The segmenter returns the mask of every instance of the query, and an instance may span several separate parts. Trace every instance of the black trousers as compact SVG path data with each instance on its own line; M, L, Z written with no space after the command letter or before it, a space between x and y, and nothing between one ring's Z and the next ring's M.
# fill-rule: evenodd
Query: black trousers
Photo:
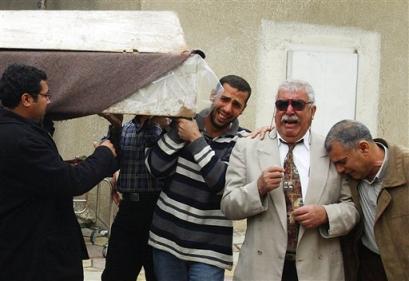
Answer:
M360 266L359 269L359 281L388 281L384 269L382 261L379 255L373 252L367 248L361 243L359 251Z
M146 281L156 281L153 268L152 249L147 243L149 236L149 231L151 224L153 211L159 194L157 191L150 193L145 193L137 202L125 199L120 202L119 209L112 226L108 246L105 269L101 277L102 281L135 281L143 265L144 266Z
M291 260L285 260L284 265L282 277L282 281L298 281L298 276L297 274L295 261Z

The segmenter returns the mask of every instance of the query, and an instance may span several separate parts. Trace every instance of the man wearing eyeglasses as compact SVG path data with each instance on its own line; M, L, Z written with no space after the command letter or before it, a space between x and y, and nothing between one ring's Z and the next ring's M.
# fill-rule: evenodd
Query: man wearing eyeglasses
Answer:
M338 237L347 234L359 220L358 212L351 200L349 189L337 174L335 167L331 164L325 151L323 138L310 130L311 125L316 109L313 89L306 81L290 80L280 84L276 97L275 108L275 127L265 139L240 139L233 150L226 176L226 186L221 204L222 210L229 219L247 219L247 231L234 275L234 280L344 280L343 261Z
M107 176L111 175L117 168L115 149L110 141L105 141L99 145L91 156L76 166L72 166L64 162L58 152L55 144L48 132L41 127L40 123L45 114L47 106L50 102L46 73L34 67L21 64L12 64L5 70L0 80L0 99L3 106L0 111L0 280L26 281L83 280L82 258L88 257L84 241L73 208L72 197L86 192Z

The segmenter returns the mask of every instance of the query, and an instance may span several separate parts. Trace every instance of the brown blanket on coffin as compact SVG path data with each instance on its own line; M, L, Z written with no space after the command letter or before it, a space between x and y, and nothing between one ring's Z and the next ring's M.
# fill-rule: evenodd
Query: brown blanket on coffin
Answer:
M51 51L34 51L0 50L0 73L4 72L5 68L11 63L22 63L35 66L47 72L49 89L52 96L51 103L48 107L47 112L48 117L54 120L62 120L100 113L111 105L123 100L170 70L182 64L189 54L133 53L85 52Z

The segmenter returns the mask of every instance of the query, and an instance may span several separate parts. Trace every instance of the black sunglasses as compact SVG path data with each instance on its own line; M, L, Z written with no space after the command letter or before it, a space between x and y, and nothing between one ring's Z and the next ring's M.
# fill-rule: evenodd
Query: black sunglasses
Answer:
M310 104L313 102L306 102L302 100L298 100L298 99L293 100L289 99L291 100L277 100L275 103L277 110L282 111L286 111L289 105L291 104L292 108L296 111L301 111L305 109L306 104Z

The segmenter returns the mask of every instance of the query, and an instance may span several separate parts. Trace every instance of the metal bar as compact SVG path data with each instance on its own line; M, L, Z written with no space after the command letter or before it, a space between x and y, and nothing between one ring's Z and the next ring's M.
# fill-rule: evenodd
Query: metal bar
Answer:
M45 10L47 5L47 0L39 0L37 3L37 7L42 10Z

